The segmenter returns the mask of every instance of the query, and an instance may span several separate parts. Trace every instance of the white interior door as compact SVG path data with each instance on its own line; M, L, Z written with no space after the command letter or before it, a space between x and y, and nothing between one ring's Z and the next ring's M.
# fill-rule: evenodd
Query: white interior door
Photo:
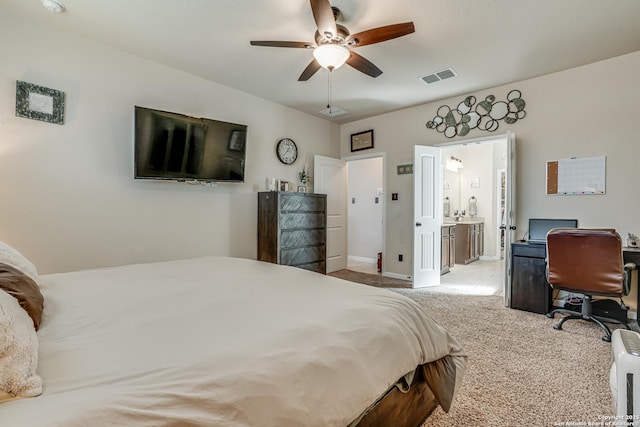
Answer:
M498 169L496 172L496 187L495 191L496 207L496 222L497 226L495 244L496 242L495 253L497 259L505 259L505 234L506 200L506 168L504 169Z
M327 221L326 254L327 258L326 269L327 273L347 268L346 242L347 238L346 229L347 216L346 207L346 189L347 185L346 162L338 159L314 155L314 193L327 194Z
M515 210L516 180L516 146L515 133L511 131L506 133L507 139L507 152L506 191L505 233L505 266L504 291L504 303L509 308L511 299L511 244L515 239L516 231L516 214Z
M440 284L441 257L442 192L442 170L440 157L440 148L427 146L415 146L414 151L414 240L413 263L413 287L436 286Z

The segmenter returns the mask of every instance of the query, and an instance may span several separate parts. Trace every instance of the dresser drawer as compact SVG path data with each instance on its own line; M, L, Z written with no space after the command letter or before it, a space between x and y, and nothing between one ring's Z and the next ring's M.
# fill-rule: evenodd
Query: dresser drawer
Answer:
M325 228L321 229L299 230L289 230L281 232L280 241L280 245L281 249L304 246L312 246L324 244L325 240Z
M287 249L282 249L280 252L280 263L287 265L300 265L315 262L323 261L325 258L325 245L309 247L302 247Z
M325 213L282 213L280 217L280 230L286 230L305 229L314 228L325 228Z
M546 259L546 244L518 244L514 243L512 246L512 256L518 256L535 258Z
M296 267L316 272L324 274L326 274L326 264L325 260L320 262L316 262L307 264L297 265L296 266Z
M281 194L281 211L283 212L287 211L304 212L324 212L325 208L325 202L324 198L312 196L306 196L294 193L290 194Z

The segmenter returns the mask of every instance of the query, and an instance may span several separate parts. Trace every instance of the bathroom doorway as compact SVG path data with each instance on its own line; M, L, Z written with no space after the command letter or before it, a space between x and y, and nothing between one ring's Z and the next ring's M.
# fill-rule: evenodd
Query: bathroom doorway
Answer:
M493 294L502 294L505 288L505 276L508 265L505 261L505 247L508 243L508 236L505 230L505 217L507 209L507 171L508 139L506 134L494 137L441 145L441 154L443 173L443 223L477 223L473 228L478 229L478 224L482 224L478 245L482 247L478 257L467 263L462 259L457 259L448 272L441 276L441 284L461 285L468 282L468 276L474 277L473 283L479 283L482 276L482 291ZM456 246L465 243L456 239Z

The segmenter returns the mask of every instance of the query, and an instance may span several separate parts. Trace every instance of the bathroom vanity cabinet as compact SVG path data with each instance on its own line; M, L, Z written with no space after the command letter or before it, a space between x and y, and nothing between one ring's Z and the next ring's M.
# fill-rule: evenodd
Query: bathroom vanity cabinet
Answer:
M468 264L479 259L479 258L484 252L484 222L479 222L465 221L464 220L455 224L455 241L456 239L455 263L460 264Z

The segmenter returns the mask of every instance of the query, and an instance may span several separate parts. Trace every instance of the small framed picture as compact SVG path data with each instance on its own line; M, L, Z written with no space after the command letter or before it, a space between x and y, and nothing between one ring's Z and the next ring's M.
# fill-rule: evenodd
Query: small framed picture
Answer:
M302 193L306 193L306 186L298 186L297 189L298 192Z
M351 135L351 152L353 152L367 149L374 148L374 139L373 130L368 130L362 132L356 133Z
M64 124L64 92L21 81L16 81L16 116L39 120L56 124Z
M281 180L279 185L280 191L289 191L289 182L287 181L283 181Z

